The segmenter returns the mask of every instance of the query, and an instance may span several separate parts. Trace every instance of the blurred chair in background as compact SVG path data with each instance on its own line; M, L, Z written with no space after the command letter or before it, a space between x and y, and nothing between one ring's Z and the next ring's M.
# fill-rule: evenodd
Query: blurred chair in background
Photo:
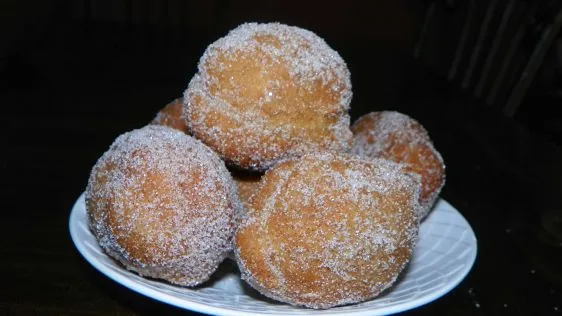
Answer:
M523 99L559 32L562 25L562 2L554 0L525 1L521 0L473 0L467 1L437 0L427 2L425 17L418 40L413 50L414 57L427 64L462 89L489 106L502 111L507 116L512 117L517 111Z

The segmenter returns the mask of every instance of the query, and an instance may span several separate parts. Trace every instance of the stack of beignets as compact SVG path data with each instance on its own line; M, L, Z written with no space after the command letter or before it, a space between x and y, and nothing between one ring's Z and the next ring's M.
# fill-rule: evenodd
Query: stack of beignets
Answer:
M86 192L86 205L91 230L106 253L134 272L184 286L194 286L206 281L224 258L233 252L243 279L264 295L286 303L313 308L326 308L369 300L390 287L410 260L415 246L421 219L427 215L444 182L444 165L423 127L413 120L395 112L368 114L350 127L349 108L352 94L349 70L340 55L313 32L277 23L247 23L238 27L208 47L199 61L198 71L190 81L184 95L161 109L149 126L120 135L92 169Z

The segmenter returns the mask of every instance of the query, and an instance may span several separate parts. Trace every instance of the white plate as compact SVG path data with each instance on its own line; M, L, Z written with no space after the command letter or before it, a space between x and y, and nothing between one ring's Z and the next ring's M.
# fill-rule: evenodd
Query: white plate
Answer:
M467 274L473 265L477 252L476 238L469 224L455 208L441 198L430 215L421 225L418 244L415 250L413 258L406 271L395 285L383 295L375 299L358 304L332 308L325 310L314 310L296 307L276 302L262 296L250 288L241 281L234 264L228 260L224 263L211 281L204 286L193 289L176 286L164 282L143 278L123 268L104 253L89 230L83 193L76 202L71 213L69 222L71 237L78 250L95 268L115 281L137 292L160 301L186 309L204 313L219 315L307 315L311 314L334 315L382 315L396 313L417 307L437 299L455 287Z

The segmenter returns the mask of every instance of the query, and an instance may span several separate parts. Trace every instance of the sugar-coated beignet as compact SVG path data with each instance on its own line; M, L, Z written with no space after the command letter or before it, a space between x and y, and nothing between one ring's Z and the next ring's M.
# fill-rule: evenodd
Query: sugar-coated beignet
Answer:
M239 170L231 170L231 174L236 185L237 186L240 199L243 203L246 203L258 188L260 184L260 180L262 176L262 173L255 172L251 172Z
M247 203L248 209L235 235L235 256L241 271L241 277L264 295L283 302L315 308L325 308L364 301L373 298L392 285L411 257L418 233L418 223L415 210L418 206L420 184L402 171L398 165L386 160L364 161L354 156L318 153L283 162L268 170L261 180L260 186Z
M350 129L349 107L352 95L349 70L340 55L326 44L324 40L308 30L276 23L259 24L246 22L207 47L198 64L199 73L194 76L184 94L186 121L193 135L213 149L228 163L242 168L263 171L281 160L300 156L306 153L326 150L335 151L348 151L352 135Z
M425 128L419 122L408 116L394 111L385 111L381 112L372 112L364 115L354 122L351 128L354 133L352 147L352 152L366 159L380 158L392 160L402 165L405 172L412 172L421 176L422 188L420 199L420 206L419 214L420 220L425 218L431 210L445 182L445 167L442 157L434 147Z
M169 127L150 125L119 136L93 167L86 191L86 205L90 228L103 250L130 270L137 271L140 275L166 280L177 285L192 286L205 282L231 250L235 216L242 208L232 179L224 164L216 154L196 139Z
M166 126L182 131L187 134L189 133L186 122L183 112L184 107L182 98L177 98L168 104L158 112L154 119L151 122L151 124L156 125L161 125Z

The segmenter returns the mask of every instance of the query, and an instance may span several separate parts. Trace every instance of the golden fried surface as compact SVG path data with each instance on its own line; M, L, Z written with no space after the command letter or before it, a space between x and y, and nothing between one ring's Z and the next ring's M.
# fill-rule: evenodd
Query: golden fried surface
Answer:
M369 113L359 118L351 127L354 134L352 152L368 159L377 158L388 159L401 164L406 172L412 172L421 176L422 190L420 197L420 220L428 215L440 192L445 182L445 166L441 156L434 147L424 127L413 119L403 114L396 112L386 111Z
M234 181L237 186L239 195L242 202L246 203L257 189L259 186L262 175L261 173L244 171L238 170L231 170L231 174Z
M322 150L345 151L349 149L351 136L348 111L351 98L350 74L343 59L320 38L309 31L276 23L264 24L248 23L240 26L208 47L199 63L199 72L191 81L185 93L187 122L194 135L212 148L225 160L242 168L258 170L265 170L280 160L299 156L305 153Z
M189 134L188 128L183 113L183 109L184 107L182 98L177 98L168 104L157 113L156 117L152 120L151 124L156 125L161 125L170 127L181 131L187 134Z
M90 227L103 250L128 268L142 275L163 279L179 285L192 286L207 280L232 248L232 238L234 231L234 218L241 208L234 184L224 164L215 153L200 142L181 132L167 127L150 125L143 128L126 133L117 138L110 148L98 161L92 170L86 191L86 204Z
M235 254L244 280L265 295L284 302L315 308L324 308L367 300L376 296L393 283L411 257L418 230L418 223L415 210L418 206L420 184L401 171L400 166L387 160L368 162L351 156L323 153L319 154L308 154L300 158L283 162L266 172L257 191L249 200L247 213L235 235Z

